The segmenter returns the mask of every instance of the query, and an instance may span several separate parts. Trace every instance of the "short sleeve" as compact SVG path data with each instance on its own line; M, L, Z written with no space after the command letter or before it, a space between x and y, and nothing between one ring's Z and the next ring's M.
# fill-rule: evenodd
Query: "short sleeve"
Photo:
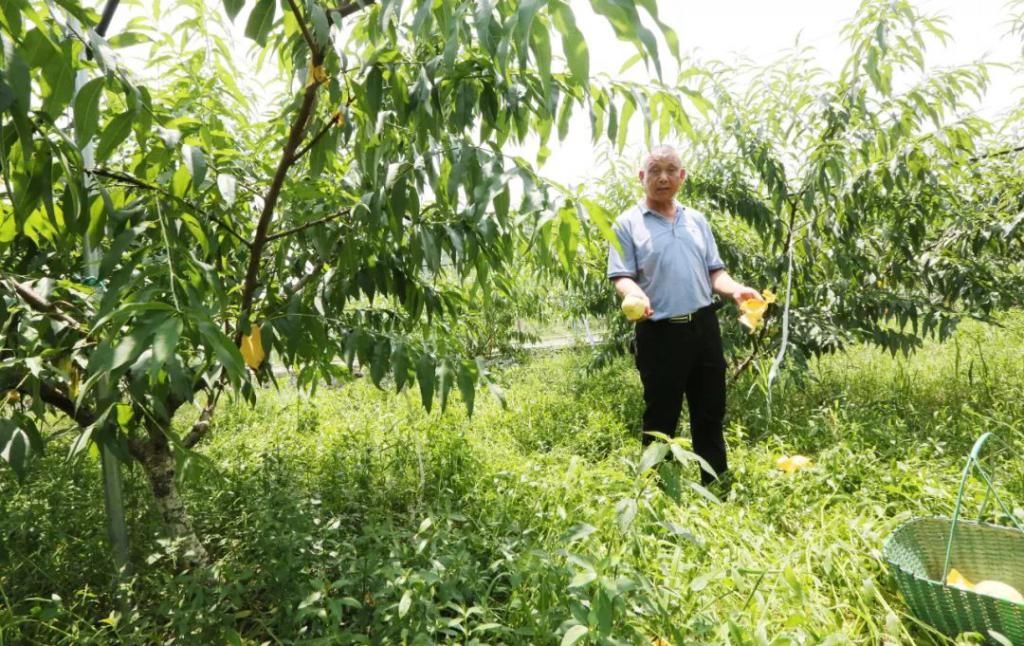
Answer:
M621 254L614 244L609 244L607 275L609 279L622 277L637 278L635 246L627 224L623 219L615 223L613 229L621 247Z
M703 228L706 241L705 250L705 260L707 267L709 273L725 268L725 265L720 256L715 238L709 224L705 218L701 218L702 228Z

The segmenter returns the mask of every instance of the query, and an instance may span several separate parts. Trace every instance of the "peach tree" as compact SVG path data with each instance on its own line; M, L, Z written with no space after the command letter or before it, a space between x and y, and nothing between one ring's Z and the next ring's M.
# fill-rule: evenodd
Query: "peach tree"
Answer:
M485 362L458 322L499 302L514 302L523 294L507 276L519 260L569 266L580 213L537 175L529 162L504 151L533 137L542 145L566 132L577 110L613 114L630 87L590 80L588 44L565 0L343 0L227 0L214 10L200 0L181 0L165 11L162 31L137 17L118 33L105 33L115 1L96 9L72 0L9 0L0 11L0 388L0 454L17 475L23 476L50 436L70 424L72 457L97 444L106 458L108 494L116 488L117 461L140 464L171 537L181 541L187 561L201 564L208 558L179 493L179 462L209 433L216 404L224 393L253 400L281 367L292 371L300 388L339 378L356 366L378 386L417 389L427 409L458 391L471 412L477 388L491 386ZM661 42L677 55L674 32L658 22L656 1L591 0L590 6L655 69ZM227 38L232 20L243 24L258 64L280 66L282 90L257 94L247 89ZM131 46L147 69L133 71L117 52ZM658 24L657 32L642 27L641 16ZM182 426L181 409L197 410ZM600 132L616 137L610 123Z
M649 86L645 103L664 106L650 123L662 140L679 142L689 174L679 199L708 213L727 265L742 280L776 290L780 301L769 310L767 325L750 334L733 321L727 326L735 373L778 354L785 326L790 358L797 361L867 342L894 353L914 351L926 337L947 338L962 318L993 320L996 314L1018 305L1024 284L1024 201L1020 177L1020 109L989 122L975 108L990 80L986 64L941 68L928 66L927 46L949 38L940 19L921 14L910 2L866 1L841 31L849 56L841 69L831 74L818 66L814 50L799 49L771 64L691 63L673 84ZM607 244L597 225L584 234L590 249L568 278L580 313L608 313L613 336L609 353L621 351L631 332L602 283ZM614 214L639 197L634 167L618 165L584 197ZM786 327L781 316L788 285L791 297Z

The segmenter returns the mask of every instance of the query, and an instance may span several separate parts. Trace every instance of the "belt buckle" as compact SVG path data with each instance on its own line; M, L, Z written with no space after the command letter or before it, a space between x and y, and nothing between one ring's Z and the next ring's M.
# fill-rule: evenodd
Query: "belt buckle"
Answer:
M694 313L689 314L681 315L670 317L670 321L674 323L687 323L691 322L694 318Z

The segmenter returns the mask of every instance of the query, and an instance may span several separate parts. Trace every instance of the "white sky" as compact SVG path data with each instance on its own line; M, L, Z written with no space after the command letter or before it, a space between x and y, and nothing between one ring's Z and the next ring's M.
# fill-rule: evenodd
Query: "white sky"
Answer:
M800 46L812 46L819 56L817 64L829 71L838 72L848 55L840 34L842 28L856 12L860 0L658 0L660 18L678 33L682 53L692 52L701 60L718 59L729 61L741 56L757 61L770 62L795 44L798 35ZM1009 34L1011 13L1005 0L914 0L914 5L928 15L943 15L947 17L945 28L952 36L951 44L930 43L925 58L929 67L942 67L984 60L1022 63L1021 39ZM575 183L600 173L588 165L594 151L590 141L589 119L583 117L564 142L550 142L551 155L541 170L542 174L562 183ZM586 0L572 0L580 29L586 34L591 56L591 73L616 75L624 62L634 53L632 46L618 41L605 21L592 13ZM990 69L992 83L980 113L990 118L1021 102L1023 80L1010 70ZM642 145L635 118L631 142ZM631 71L643 72L643 65L637 65ZM675 78L674 68L665 78ZM671 60L666 54L663 63Z
M819 65L828 71L837 72L848 55L839 30L854 15L861 0L658 0L660 18L678 33L682 51L703 59L735 60L737 56L767 62L775 59L796 43L815 48ZM925 62L934 67L968 63L984 58L991 61L1016 62L1018 75L1024 58L1020 36L1008 35L1012 13L1007 0L912 0L925 14L946 16L952 43L945 47L937 42L929 45ZM591 162L595 151L590 143L589 118L575 118L567 140L548 142L552 153L541 171L543 175L564 184L574 184L601 173ZM592 74L617 75L623 63L635 53L632 45L618 41L604 19L593 14L588 0L570 0L579 26L588 40ZM991 69L992 85L979 111L990 118L1021 102L1023 81L1010 70ZM252 0L236 20L234 37L241 62L251 43L242 35ZM110 33L117 33L130 16L149 11L143 4L122 3ZM674 63L667 54L661 56L666 67L665 79L675 79ZM642 81L645 73L641 63L628 73L629 80ZM630 142L633 147L643 146L635 118ZM532 159L534 147L526 147L521 153ZM238 70L254 69L251 63L240 62ZM221 7L221 0L206 0L209 6ZM101 8L102 0L93 0Z

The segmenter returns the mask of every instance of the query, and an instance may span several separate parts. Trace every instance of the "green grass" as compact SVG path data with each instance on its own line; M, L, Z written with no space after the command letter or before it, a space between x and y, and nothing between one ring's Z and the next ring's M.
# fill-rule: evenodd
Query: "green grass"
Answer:
M1018 507L1024 496L1021 424L1024 415L1024 319L1017 315L1000 328L966 324L954 341L903 359L864 349L822 360L774 385L770 406L757 373L746 377L729 392L728 436L736 482L726 499L716 503L687 487L676 502L656 485L652 471L637 472L640 454L636 425L642 406L638 379L628 359L587 375L585 354L548 354L504 373L509 410L484 400L471 420L456 404L443 415L424 413L413 394L393 395L360 381L307 398L293 392L265 393L256 408L228 404L218 414L214 436L184 469L188 502L216 564L206 572L179 572L174 567L175 547L162 540L138 470L127 473L134 571L116 590L105 540L98 464L88 459L68 465L57 441L24 484L0 471L0 643L160 642L199 643L295 642L416 644L437 642L558 644L566 633L605 643L651 643L814 644L947 643L909 618L879 553L887 534L909 517L950 513L965 457L977 435L992 429L1018 449L995 456L1002 493ZM794 452L812 457L813 467L791 475L776 470L775 458ZM696 466L687 464L682 474L696 479ZM981 491L973 486L970 501L977 505Z

